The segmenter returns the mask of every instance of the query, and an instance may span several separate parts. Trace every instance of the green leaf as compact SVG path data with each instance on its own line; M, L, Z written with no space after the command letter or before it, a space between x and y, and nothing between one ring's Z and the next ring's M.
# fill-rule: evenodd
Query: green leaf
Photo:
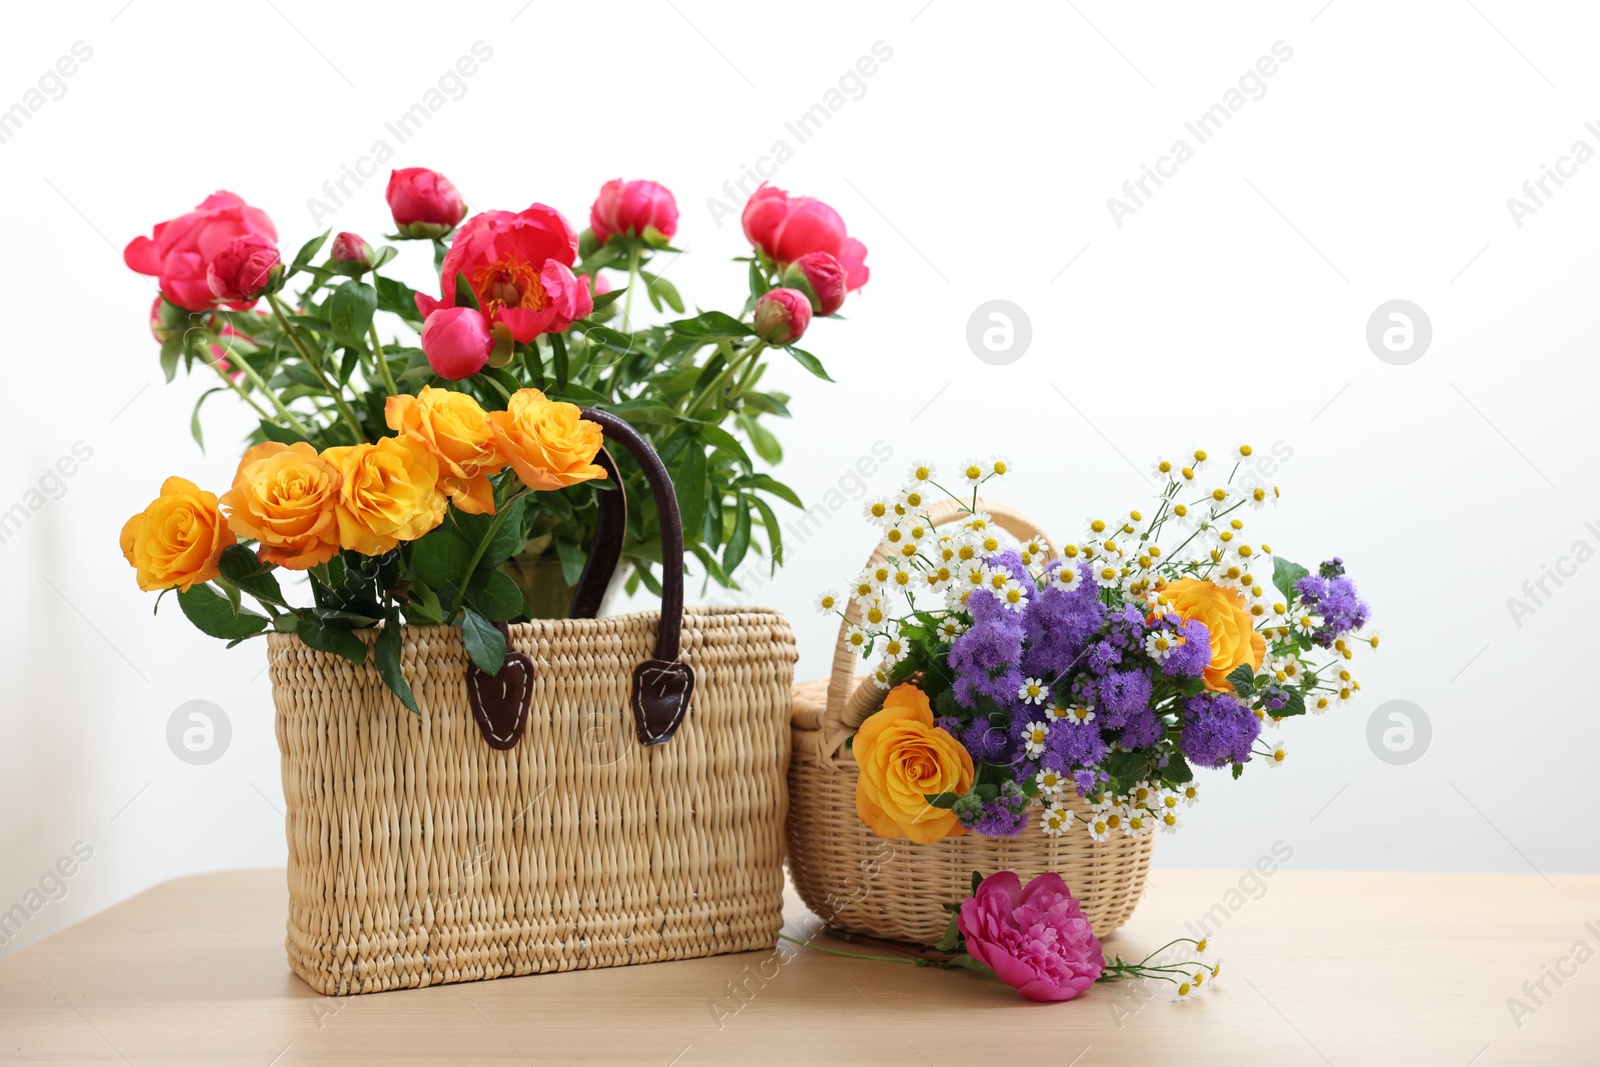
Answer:
M160 363L166 382L170 383L174 379L180 356L182 352L182 336L175 334L162 344L160 351Z
M713 310L704 312L693 318L674 321L668 325L674 332L686 337L717 339L742 339L754 335L751 327L722 312Z
M1115 752L1110 755L1105 764L1106 769L1121 786L1130 786L1135 782L1143 778L1148 765L1147 757L1138 752Z
M295 632L306 645L318 651L339 655L359 665L366 660L367 645L350 630L330 627L311 614L302 614Z
M478 570L496 569L507 560L521 551L526 542L523 525L525 510L530 498L522 497L507 505L502 505L500 510L506 516L483 553Z
M746 499L761 513L763 524L767 534L769 555L774 572L783 562L783 546L781 528L776 515L768 503L759 496L752 494Z
M1245 766L1241 763L1234 763L1232 766L1232 778L1236 780L1241 777Z
M793 358L814 375L828 382L834 381L828 374L818 358L808 352L798 348L790 346L785 349Z
M391 612L379 634L374 646L375 665L383 681L407 709L420 718L420 708L412 690L404 676L401 663L402 629L396 612Z
M752 487L774 495L795 507L803 510L804 506L800 498L791 488L768 475L759 473L748 479Z
M593 310L598 311L603 309L614 303L626 293L626 287L594 296L593 301Z
M707 424L695 427L695 431L715 448L726 454L728 458L739 464L747 473L753 471L753 464L747 452L734 436L719 426Z
M415 298L416 292L400 282L386 277L374 275L373 282L377 293L379 309L396 315L413 324L420 324L423 318L416 305Z
M1254 694L1254 667L1248 663L1243 663L1232 670L1226 677L1233 686L1236 693L1246 701Z
M684 303L675 286L668 280L653 273L640 270L641 277L645 280L649 294L654 298L668 305L675 312L681 314L686 310Z
M291 445L295 443L307 440L304 436L294 430L263 419L259 426L261 434L268 440Z
M255 553L242 545L236 544L225 549L219 561L219 572L239 588L262 602L287 607L272 565L260 562Z
M736 493L732 505L734 512L734 524L723 554L723 568L725 573L732 575L747 554L750 542L751 530L751 515L747 500L743 495Z
M203 432L200 420L201 407L206 399L215 393L226 391L226 387L214 387L203 392L197 400L192 411L190 423L191 435L203 452L204 446Z
M448 525L442 525L413 543L411 557L412 571L424 582L435 590L448 590L452 593L463 585L467 577L465 571L473 551Z
M551 347L552 355L553 372L555 377L555 385L558 392L566 389L568 382L570 365L568 351L563 336L559 333L549 333L547 337Z
M763 273L756 259L752 258L749 265L748 280L751 299L758 298L768 291L769 286Z
M706 508L706 455L703 447L696 441L690 441L684 452L674 482L686 537L692 543L696 542L704 519Z
M1305 714L1307 710L1303 693L1298 689L1286 689L1288 701L1282 709L1275 711L1269 711L1268 714L1278 718L1291 717Z
M492 622L468 607L464 612L462 627L463 640L470 658L479 669L492 676L498 675L503 666L507 650L505 638Z
M759 456L766 462L773 465L780 463L783 457L782 447L775 436L754 418L741 411L738 420Z
M1164 777L1171 782L1180 784L1190 782L1193 778L1193 770L1183 755L1174 753L1169 758L1169 763L1165 771Z
M454 281L455 293L455 306L466 307L481 311L481 306L464 273L458 270Z
M978 890L983 880L983 876L980 871L974 870L971 879L971 891L975 894Z
M678 423L683 417L676 408L651 399L635 399L604 405L607 411L623 419L633 425L660 425L669 426Z
M504 572L497 570L478 570L468 587L466 597L468 605L491 621L508 621L524 613L526 609L523 596L517 584Z
M568 585L576 585L587 562L587 555L582 547L565 540L556 540L557 555L562 566L563 576Z
M1306 568L1278 556L1274 556L1274 564L1273 583L1291 606L1298 602L1299 594L1295 587L1296 583L1310 573Z
M378 300L377 291L369 284L351 278L335 289L329 302L330 322L333 332L348 340L362 341L371 325Z
M286 275L293 275L305 267L321 248L331 233L331 229L306 242L299 250L292 261Z
M958 914L952 914L944 934L940 941L933 948L945 952L953 952L962 945L963 939L959 929Z
M196 627L209 636L226 640L248 637L265 629L269 622L265 616L249 611L236 613L228 599L208 583L192 585L187 591L181 591L176 595L182 612Z
M942 793L925 795L926 802L931 806L942 809L951 809L959 798L959 794L947 791Z
M971 970L984 974L992 974L992 970L970 955L964 953L952 957L948 962L952 965Z

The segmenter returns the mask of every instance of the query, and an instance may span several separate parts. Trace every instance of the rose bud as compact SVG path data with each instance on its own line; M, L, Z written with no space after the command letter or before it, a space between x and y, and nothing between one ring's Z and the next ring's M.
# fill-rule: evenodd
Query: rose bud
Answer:
M489 323L478 310L465 306L441 307L431 313L426 320L421 333L422 348L431 367L444 378L457 381L474 375L488 363L494 343Z
M374 250L366 241L357 235L347 232L340 232L335 236L331 248L330 258L332 269L341 274L357 277L372 269L374 261Z
M792 288L774 288L758 298L755 307L754 330L761 339L773 345L784 346L798 341L804 334L812 318L812 307L810 299L804 293Z
M283 269L279 253L273 242L261 235L249 234L230 240L211 260L207 268L207 283L215 298L235 308L248 307L282 277Z
M458 191L444 176L426 168L407 168L393 171L386 190L386 198L401 237L427 239L441 237L453 230L467 214L467 206Z
M824 316L835 314L845 301L847 280L845 269L835 257L825 252L811 252L800 257L786 268L779 284L804 292L810 299L813 311Z
M655 181L614 179L604 184L591 208L590 221L595 239L602 244L616 233L645 238L653 244L664 244L676 233L678 222L678 207L670 191Z

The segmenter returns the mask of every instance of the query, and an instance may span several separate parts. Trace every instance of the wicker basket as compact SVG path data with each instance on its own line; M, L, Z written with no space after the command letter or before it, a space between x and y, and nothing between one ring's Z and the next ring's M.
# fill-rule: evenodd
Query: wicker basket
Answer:
M854 676L859 657L842 643L846 627L858 618L852 602L835 654L832 677L797 684L793 704L793 751L789 774L790 806L786 832L788 868L800 897L832 927L854 934L926 945L939 941L949 921L944 906L969 896L973 871L1015 870L1024 881L1046 871L1058 872L1079 899L1098 936L1105 935L1129 919L1144 888L1152 843L1150 838L1118 838L1097 844L1079 826L1059 837L1045 836L1034 827L1013 839L986 838L972 833L928 845L876 837L857 814L855 797L858 769L845 744L861 723L881 705L882 690ZM978 505L1019 540L1042 535L1042 531L1014 511L991 501ZM949 501L932 510L936 526L956 518L957 507ZM868 567L884 558L881 546ZM1074 798L1080 815L1088 809Z
M664 611L600 619L541 620L507 628L511 654L500 676L475 675L456 627L408 627L403 631L401 665L423 712L414 717L391 695L373 666L312 650L291 634L268 638L287 813L289 908L287 947L290 967L320 993L340 995L522 974L685 958L771 947L782 924L782 825L795 643L784 616L766 610L682 609L681 537L664 536ZM493 729L482 690L513 678L520 718L513 729ZM600 538L575 600L597 603L615 562ZM676 529L677 508L663 470L652 476L661 528ZM645 460L623 427L589 413ZM620 492L611 492L611 529L620 538ZM659 716L665 678L670 715Z

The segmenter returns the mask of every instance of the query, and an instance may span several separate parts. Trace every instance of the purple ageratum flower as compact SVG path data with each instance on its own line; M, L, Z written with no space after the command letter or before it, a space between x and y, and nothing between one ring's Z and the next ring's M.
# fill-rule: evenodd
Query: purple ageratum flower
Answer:
M1358 629L1366 623L1370 609L1359 596L1352 580L1345 576L1342 561L1336 558L1322 564L1317 575L1306 575L1296 583L1296 590L1300 595L1302 603L1314 609L1323 619L1323 624L1311 638L1321 647L1329 647L1337 637Z
M1040 761L1043 766L1064 774L1079 768L1091 768L1101 763L1107 755L1108 745L1096 724L1078 724L1067 721L1053 723L1046 737L1044 753Z
M1207 626L1199 620L1180 621L1174 629L1184 640L1161 666L1163 673L1175 677L1199 677L1209 665L1211 660L1210 635Z
M1142 642L1147 630L1144 615L1135 604L1126 604L1109 616L1109 631L1107 639L1115 647L1119 649L1137 648Z
M1056 585L1053 578L1063 561L1054 561L1045 568L1046 588L1032 595L1024 615L1025 638L1028 646L1023 659L1023 673L1034 677L1059 678L1065 675L1080 661L1090 638L1101 625L1105 609L1098 599L1096 586L1090 578L1088 564L1076 564L1083 579L1071 593Z
M1002 704L1016 701L1017 690L1024 683L1020 667L1024 638L1024 627L1018 613L1005 608L988 592L974 591L968 598L968 609L973 618L973 625L951 645L949 663L956 674L955 695L958 702L969 708L976 707L980 694Z
M982 815L971 828L981 835L988 837L1013 837L1025 830L1028 822L1028 810L1031 805L1031 798L1027 797L1016 783L1008 781L1001 785L999 798L984 803Z
M1161 721L1150 708L1145 707L1129 715L1119 740L1124 749L1133 750L1147 747L1154 744L1161 739L1164 727Z
M1110 671L1101 679L1097 687L1099 711L1097 725L1112 728L1123 726L1133 714L1148 707L1151 695L1151 679L1146 671L1139 669Z
M963 745L975 760L994 762L1004 762L1010 746L1010 739L1005 729L991 725L985 717L979 717L966 727L959 736Z
M1180 747L1189 760L1207 767L1219 767L1247 760L1261 727L1260 722L1249 708L1230 695L1218 693L1204 693L1186 699L1181 706L1185 724L1180 739Z
M1085 768L1072 772L1072 778L1074 786L1080 797L1086 798L1098 790L1099 785L1110 778L1106 772Z
M1090 670L1096 674L1103 675L1113 667L1121 663L1122 658L1121 652L1108 641L1102 639L1090 646L1088 650L1086 659Z
M936 717L934 721L935 728L942 729L954 736L958 735L960 727L959 720L953 716L947 717Z

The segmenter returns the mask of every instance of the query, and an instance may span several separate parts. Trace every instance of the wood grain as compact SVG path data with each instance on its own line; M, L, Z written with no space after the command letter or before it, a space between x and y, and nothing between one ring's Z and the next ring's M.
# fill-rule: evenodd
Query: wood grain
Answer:
M1194 1003L1137 1005L1105 985L1066 1005L1033 1005L980 976L845 959L801 949L757 953L337 998L320 996L289 972L284 957L285 877L281 870L214 873L166 883L0 963L0 1063L292 1065L433 1063L681 1065L821 1062L835 1064L1196 1065L1571 1065L1600 1063L1600 961L1584 962L1536 1007L1521 987L1569 959L1577 941L1600 953L1600 875L1278 872L1269 879L1243 881L1239 872L1156 870L1133 922L1107 941L1107 950L1129 955L1154 947L1209 914L1225 975L1215 992ZM791 894L786 912L789 933L806 936L805 910ZM1514 995L1537 1009L1516 1023L1506 1003Z

